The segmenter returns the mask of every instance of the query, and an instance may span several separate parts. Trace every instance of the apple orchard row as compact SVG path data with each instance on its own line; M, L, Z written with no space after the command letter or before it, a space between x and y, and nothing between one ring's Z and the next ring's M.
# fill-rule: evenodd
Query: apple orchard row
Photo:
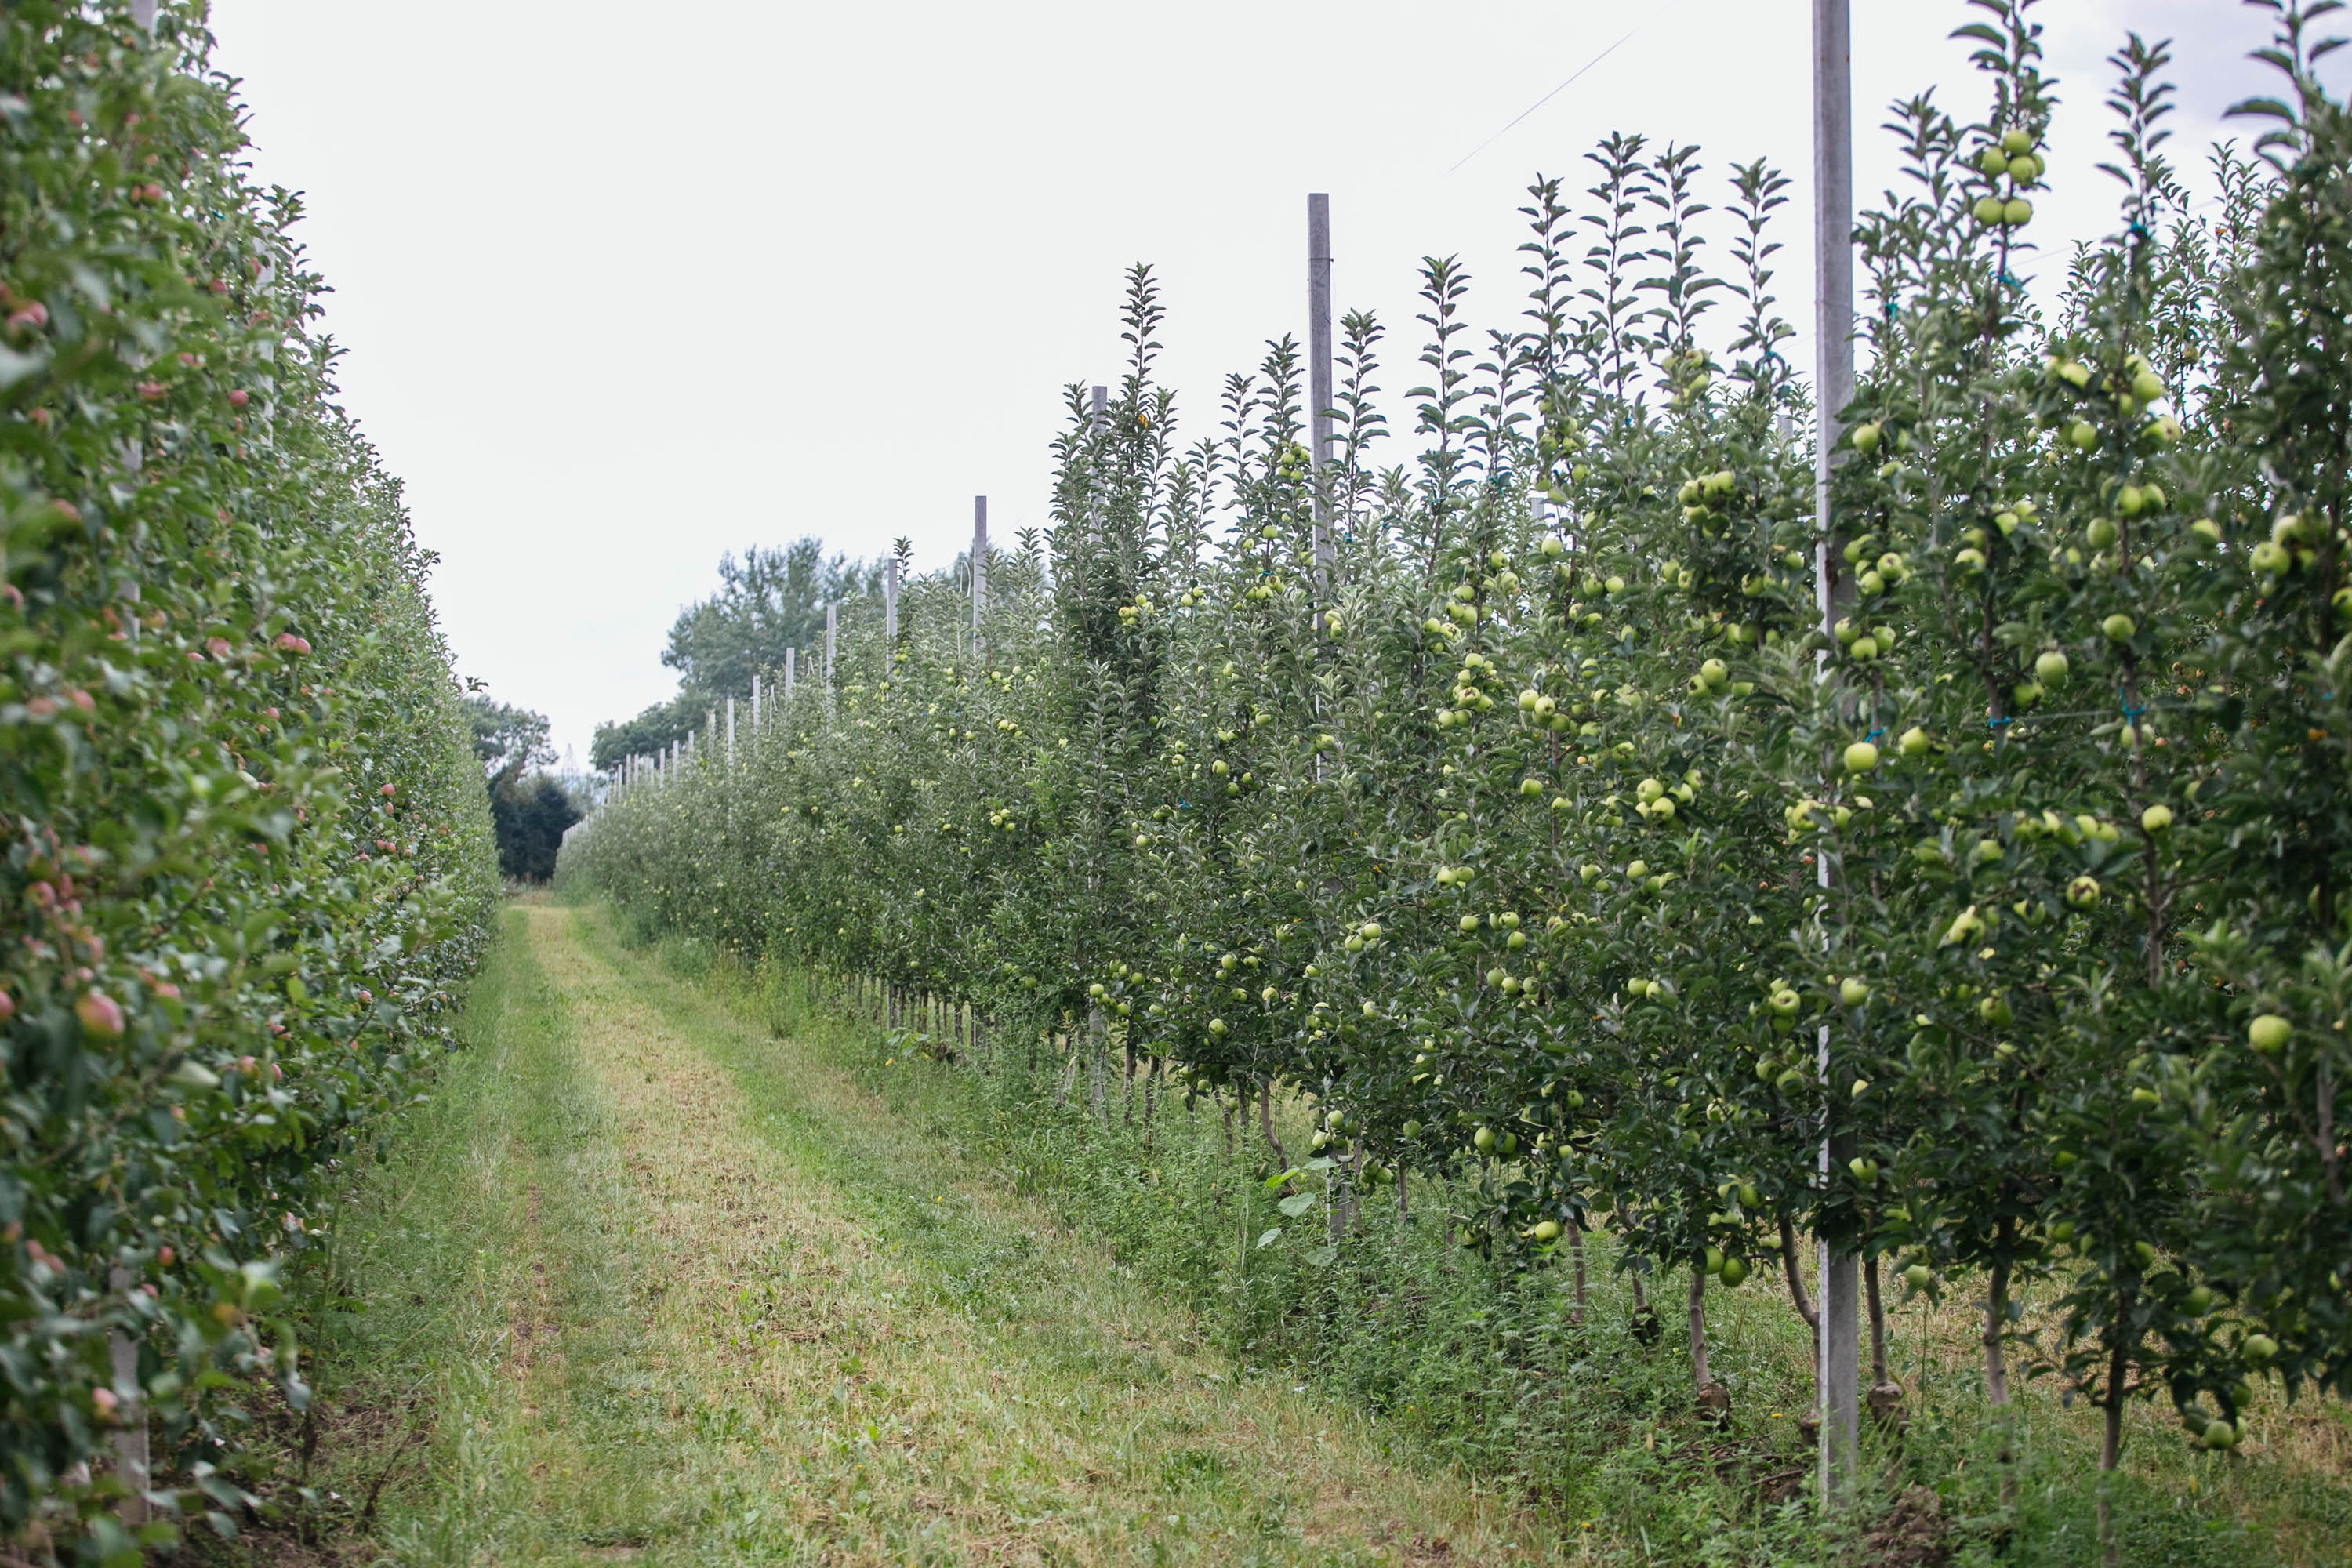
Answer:
M286 1266L323 1241L335 1200L449 1041L446 1012L478 955L497 885L479 772L396 488L339 412L316 317L321 285L286 233L296 205L246 183L236 106L204 62L205 35L167 11L149 35L123 9L27 0L0 16L0 793L7 940L0 948L0 1530L12 1554L127 1561L205 1514L225 1529L249 1500L231 1477L252 1412L310 1397L283 1305Z
M978 637L961 573L913 581L886 640L878 613L850 605L833 669L762 705L730 744L716 720L686 768L641 769L567 850L567 868L665 926L971 1003L1015 1042L1066 1033L1083 1055L1247 1109L1281 1091L1312 1097L1321 1174L1360 1225L1403 1172L1441 1181L1448 1226L1500 1270L1577 1265L1596 1227L1638 1281L1685 1280L1702 1385L1704 1293L1772 1275L1809 1310L1790 1243L1805 1232L1899 1272L1901 1293L1966 1290L1985 1302L1987 1398L2004 1404L2020 1373L2052 1378L2105 1410L2111 1465L2127 1398L2168 1397L2195 1444L2230 1449L2256 1379L2336 1390L2352 1365L2352 1251L2337 1130L2352 985L2345 395L2346 120L2298 68L2264 159L2217 158L2221 201L2200 215L2150 132L2163 56L2136 44L2121 54L2118 229L2064 274L2026 241L2050 104L2028 28L2011 13L1975 37L1990 106L1974 125L1918 101L1897 116L1912 194L1860 222L1865 372L1841 428L1827 538L1815 515L1809 391L1790 374L1770 290L1778 175L1619 136L1528 195L1523 312L1503 331L1472 331L1458 264L1430 262L1411 389L1413 451L1385 468L1381 324L1343 321L1332 457L1318 480L1304 449L1298 353L1285 339L1180 448L1174 395L1152 378L1160 307L1147 269L1129 279L1130 363L1102 414L1073 388L1049 527L991 561ZM2031 1285L2058 1331L2014 1342L2012 1305ZM1033 1076L1041 1102L1066 1087L1057 1060Z

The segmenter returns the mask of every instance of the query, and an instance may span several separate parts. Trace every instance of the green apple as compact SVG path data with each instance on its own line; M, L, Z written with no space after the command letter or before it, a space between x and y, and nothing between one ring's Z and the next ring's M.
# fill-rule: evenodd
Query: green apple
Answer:
M1915 725L1905 731L1898 741L1899 749L1903 755L1914 758L1927 754L1932 742L1923 728Z
M2086 421L2078 420L2068 429L2067 439L2077 450L2088 451L2097 444L2098 434L2095 426Z
M1925 1263L1914 1263L1904 1271L1905 1281L1914 1291L1924 1291L1932 1284L1934 1278L1933 1272Z
M2136 624L2130 616L2118 612L2106 616L2102 623L2102 633L2111 641L2122 643L2128 640L2136 634Z
M1492 1128L1482 1126L1475 1131L1473 1140L1474 1145L1480 1153L1490 1153L1496 1146L1496 1136Z
M2064 685L2070 677L2070 662L2066 654L2058 650L2049 650L2037 657L2034 667L2035 679L2045 688L2053 688Z
M2022 196L2013 196L2004 204L2000 220L2003 226L2011 228L2022 227L2031 222L2034 212L2033 203Z
M1726 1288L1738 1289L1749 1276L1750 1270L1748 1265L1740 1258L1729 1257L1725 1258L1717 1273L1721 1282Z
M1850 1007L1860 1006L1868 1000L1870 994L1869 986L1858 978L1848 976L1840 983L1840 998L1843 1005Z
M2293 1026L2291 1021L2281 1016L2266 1014L2255 1017L2249 1026L2248 1037L2251 1047L2263 1054L2273 1054L2284 1048L2292 1037Z
M1878 748L1867 740L1848 744L1843 754L1843 766L1847 772L1858 773L1870 772L1877 766L1879 760Z
M1882 437L1881 426L1874 421L1856 426L1851 433L1851 440L1854 450L1866 455L1874 451L1879 446Z
M2168 806L2158 804L2148 806L2141 815L2141 823L2144 832L2152 835L2167 830L2173 824L2173 814Z
M2248 1363L2257 1366L2264 1365L2276 1357L2280 1348L2277 1342L2267 1334L2256 1333L2247 1337L2241 1349Z
M1561 1226L1555 1220L1543 1220L1535 1226L1531 1233L1534 1240L1540 1244L1549 1244L1557 1240L1561 1233Z

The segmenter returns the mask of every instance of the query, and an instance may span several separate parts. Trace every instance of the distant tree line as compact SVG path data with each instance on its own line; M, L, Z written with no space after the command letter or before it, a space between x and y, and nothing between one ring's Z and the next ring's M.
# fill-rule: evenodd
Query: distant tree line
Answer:
M475 752L484 769L501 874L511 881L543 882L549 879L565 831L583 817L583 812L560 781L541 770L555 755L547 740L551 724L544 715L475 694L466 700L473 727Z
M679 672L680 689L676 697L646 709L632 719L597 725L591 748L592 766L605 770L627 755L656 752L700 727L709 712L731 695L747 699L754 672L781 671L787 649L821 647L825 605L879 592L883 563L855 561L837 552L828 558L818 537L806 536L781 547L751 546L740 559L731 552L720 557L718 591L681 610L670 631L662 662Z

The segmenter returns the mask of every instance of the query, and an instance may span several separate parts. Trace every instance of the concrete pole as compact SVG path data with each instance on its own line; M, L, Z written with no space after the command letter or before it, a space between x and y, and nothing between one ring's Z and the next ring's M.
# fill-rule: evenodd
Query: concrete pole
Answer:
M1328 485L1333 395L1333 348L1329 201L1328 194L1310 194L1307 198L1308 254L1307 264L1310 419L1310 468L1314 497L1315 556L1321 590L1328 595L1336 574L1336 555Z
M796 650L789 646L785 650L783 697L789 701L794 690L795 679Z
M1813 0L1814 91L1814 166L1816 205L1816 387L1819 420L1816 463L1816 595L1822 630L1830 631L1839 597L1831 501L1832 458L1843 432L1840 415L1853 395L1852 119L1850 0ZM1859 1281L1855 1257L1832 1247L1825 1234L1820 1239L1821 1366L1816 1370L1821 1409L1821 1483L1827 1502L1851 1499L1858 1466ZM1827 1100L1825 1120L1834 1114L1842 1086L1830 1079L1830 1032L1823 1027L1818 1042L1819 1068ZM1843 1158L1825 1127L1820 1159L1821 1182L1826 1193L1834 1160ZM1823 889L1831 882L1826 856L1817 860L1817 877Z
M119 1330L110 1330L108 1335L112 1391L118 1398L117 1427L111 1438L114 1474L132 1493L122 1502L120 1516L123 1524L133 1529L147 1523L150 1512L144 1495L150 1482L150 1435L138 1364L138 1347L134 1339ZM110 1289L127 1293L134 1284L129 1269L118 1268L109 1270Z
M832 713L835 671L835 657L837 643L837 603L827 604L825 614L825 647L824 665L824 697L828 719Z
M895 557L886 562L885 579L885 632L886 637L885 679L888 679L897 639L897 614L900 570L899 562Z
M751 678L750 724L751 730L755 735L761 724L762 690L760 673L755 670Z
M988 508L986 496L976 496L974 505L974 528L971 559L971 622L974 637L975 658L978 657L979 637L982 624L986 599L986 565L988 547Z
M725 763L731 770L735 754L736 700L730 693L726 700L725 713Z

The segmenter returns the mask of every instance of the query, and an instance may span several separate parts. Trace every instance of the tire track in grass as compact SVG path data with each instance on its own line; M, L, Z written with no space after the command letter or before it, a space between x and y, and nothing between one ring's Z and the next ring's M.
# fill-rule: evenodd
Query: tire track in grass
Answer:
M540 905L521 917L610 1139L611 1184L593 1194L603 1233L623 1252L617 1323L587 1334L562 1274L553 1293L562 1354L537 1363L562 1389L540 1389L529 1447L566 1462L535 1512L564 1515L580 1560L608 1560L615 1549L649 1562L1348 1563L1531 1560L1549 1550L1535 1524L1387 1461L1368 1423L1271 1384L1234 1382L1217 1358L1194 1350L1190 1324L1032 1205L983 1185L850 1079L613 942L597 913Z

